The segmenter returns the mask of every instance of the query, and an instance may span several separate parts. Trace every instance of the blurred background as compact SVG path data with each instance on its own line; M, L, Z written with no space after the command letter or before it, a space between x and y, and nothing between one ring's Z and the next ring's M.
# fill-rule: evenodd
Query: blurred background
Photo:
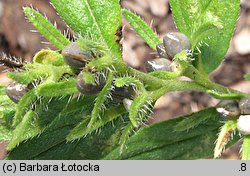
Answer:
M31 5L46 15L51 22L56 21L58 27L62 32L67 29L65 24L56 13L49 3L49 0L0 0L0 53L3 53L30 61L37 51L45 48L56 49L50 44L38 33L31 32L35 28L25 20L21 7ZM250 93L250 82L244 81L243 75L250 72L250 0L241 0L241 9L239 18L228 52L219 68L210 75L210 79L217 83L245 92ZM197 92L175 92L164 96L157 101L150 123L161 121L188 113L198 111L206 107L215 105L219 102L203 93ZM122 0L122 6L136 12L139 15L156 31L161 38L168 32L177 31L174 23L169 5L169 0ZM132 67L143 71L143 64L146 60L156 58L156 53L148 47L138 35L137 35L125 20L123 22L124 26L123 31L123 57L125 62ZM237 144L223 155L224 158L237 159L241 144ZM11 81L5 75L6 71L11 71L6 67L0 64L0 84L7 84ZM0 141L0 159L4 157L5 152L4 147L6 144Z

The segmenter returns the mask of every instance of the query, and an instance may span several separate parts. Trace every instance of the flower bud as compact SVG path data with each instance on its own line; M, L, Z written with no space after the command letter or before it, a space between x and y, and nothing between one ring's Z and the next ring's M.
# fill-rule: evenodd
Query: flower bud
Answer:
M122 87L116 87L112 90L111 91L113 101L120 103L123 103L123 101L125 98L128 99L133 99L134 95L135 95L135 91L133 90L132 86L126 86Z
M87 83L84 81L82 72L78 75L77 80L77 88L79 91L80 92L85 95L92 95L97 93L100 92L104 85L104 81L103 80L105 79L100 79L100 81L98 82L96 82L92 84L91 83Z
M85 65L85 64L93 59L92 56L85 52L80 49L76 42L71 42L70 44L65 47L62 51L62 54L64 57L65 62L72 67L76 69L82 69Z
M13 102L18 103L19 101L25 93L27 93L31 88L30 86L24 85L19 83L15 81L13 81L13 82L9 84L6 88L6 93L7 95Z
M177 32L170 32L172 33L168 33L163 39L163 43L165 47L167 54L172 58L174 58L174 56L184 50L190 50L191 46L189 40L183 33Z
M167 59L163 58L156 58L158 59L149 60L145 62L145 65L147 72L160 71L172 71L171 68L171 61Z

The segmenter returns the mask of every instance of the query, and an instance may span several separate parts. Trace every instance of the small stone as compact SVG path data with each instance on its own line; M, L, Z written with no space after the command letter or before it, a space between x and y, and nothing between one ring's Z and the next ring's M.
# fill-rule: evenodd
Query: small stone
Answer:
M237 123L237 128L240 133L244 135L249 135L250 133L250 115L241 115L238 120Z

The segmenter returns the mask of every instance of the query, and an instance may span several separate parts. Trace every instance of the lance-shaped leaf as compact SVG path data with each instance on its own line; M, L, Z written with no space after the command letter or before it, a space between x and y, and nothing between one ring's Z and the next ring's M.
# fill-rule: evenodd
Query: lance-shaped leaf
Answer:
M33 9L28 7L24 7L24 12L29 21L34 25L41 34L55 46L59 49L61 50L62 49L70 43L70 41L63 35L61 33L57 28L53 25L43 16L40 13Z
M13 131L11 139L7 147L8 150L11 150L24 140L27 140L34 137L42 132L53 120L57 114L54 113L62 111L67 104L69 97L64 97L66 98L60 98L59 100L55 98L45 98L38 103L36 105L34 109L27 112L24 116L22 120Z
M46 102L42 101L41 106L35 109L36 113L36 124L39 129L45 129L46 134L45 138L49 141L43 141L39 142L38 146L36 145L29 145L30 151L26 153L17 152L17 157L24 157L28 158L34 155L44 151L49 143L54 142L60 140L60 133L56 134L55 138L50 138L54 133L50 131L56 131L58 132L61 128L63 132L63 127L69 125L74 124L79 121L79 116L90 113L94 103L89 103L93 101L94 97L90 96L88 97L80 97L79 99L75 98L68 103L69 97L61 98L59 99L55 98L51 100ZM32 136L33 138L27 141L38 140L41 138ZM23 132L24 131L23 135L30 132L22 128ZM18 147L13 150L19 150ZM24 143L20 143L21 147ZM45 133L41 133L42 136ZM48 138L52 140L50 142ZM77 112L78 115L74 114Z
M13 126L15 126L22 121L23 117L26 113L28 111L29 111L32 106L32 105L35 101L37 98L35 89L33 89L31 90L25 94L23 95L18 104L16 107L16 111L15 115L13 119Z
M120 37L121 19L121 12L120 7L119 0L101 0L103 1L97 0L50 0L59 14L66 22L69 26L74 32L79 34L83 37L86 37L100 40L105 45L107 49L109 49L111 54L117 58L121 58L121 49L119 44Z
M41 130L38 125L36 120L34 120L35 118L35 112L33 111L28 111L23 118L23 119L17 126L13 132L13 134L9 143L7 147L8 150L10 150L17 146L21 141L28 139L35 136L40 133L41 133Z
M184 33L191 41L192 47L197 53L195 63L197 68L202 71L204 68L206 72L210 72L218 67L227 51L229 44L238 16L240 4L240 0L229 0L225 1L211 0L171 0L170 2L174 18L177 26L180 32Z
M131 122L127 124L127 127L126 125L122 131L122 134L120 138L119 145L120 143L120 153L122 153L123 149L126 148L126 144L129 139L129 138L133 133L134 127Z
M249 94L241 93L242 92L236 93L230 93L230 92L226 94L224 93L220 93L214 90L208 90L207 93L215 98L223 100L233 100L231 99L239 100L244 97L248 95Z
M178 77L181 76L179 72L174 72L160 71L153 71L155 72L151 72L148 74L156 77L160 79L173 79Z
M87 126L90 120L89 118L84 118L82 122L81 122L68 134L66 139L69 141L71 141L82 138L82 137L86 136L95 131L101 130L105 125L111 121L112 121L126 113L125 108L120 106L118 107L112 107L108 109L103 113L103 117L95 122L91 128Z
M45 130L45 131L38 136L28 140L26 142L20 143L20 145L11 151L7 159L99 159L107 154L118 145L119 138L121 134L120 130L124 124L124 121L119 118L112 123L109 123L104 126L99 134L89 134L87 137L76 140L73 142L67 142L66 139L67 134L71 131L73 127L81 121L84 114L89 117L92 107L93 109L93 104L89 107L94 97L84 97L77 101L75 100L70 102L61 110L57 109L51 114L55 117L48 127ZM61 103L57 103L60 108ZM42 114L45 115L46 113Z
M225 148L225 147L234 131L236 130L237 126L237 120L228 120L221 128L219 135L217 139L216 144L214 151L214 158L218 158L221 154Z
M209 156L213 154L213 150L211 146L214 144L218 130L221 125L220 120L220 116L217 112L215 108L209 108L194 114L197 118L199 113L204 116L208 115L211 118L207 118L207 120L202 122L198 119L197 119L199 123L192 128L187 131L175 131L175 126L178 122L179 125L184 119L187 124L189 119L193 122L192 114L174 119L151 125L147 127L141 128L136 134L132 136L127 144L127 148L123 150L123 154L120 154L119 148L116 149L109 154L103 159L193 159L204 158ZM201 118L205 119L204 117Z
M76 80L74 79L70 79L66 81L62 81L55 83L49 83L42 85L37 88L37 91L38 95L46 97L58 97L68 95L73 95L73 94L78 92L78 91L76 87Z
M96 99L94 107L92 113L90 121L88 125L89 128L93 128L92 127L96 121L100 118L101 118L101 114L105 109L105 101L106 101L110 90L112 85L113 79L113 75L114 74L110 73L109 74L106 81L107 81L105 85L101 91L98 95Z
M123 9L122 12L124 16L128 22L133 28L152 49L156 50L156 45L162 42L160 40L159 38L155 32L149 27L150 26L138 16L132 12L126 9Z
M149 96L148 94L144 94L137 97L135 98L132 103L130 107L129 114L129 118L131 122L131 124L135 127L137 127L143 123L144 120L145 122L145 118L147 118L152 111L152 101Z

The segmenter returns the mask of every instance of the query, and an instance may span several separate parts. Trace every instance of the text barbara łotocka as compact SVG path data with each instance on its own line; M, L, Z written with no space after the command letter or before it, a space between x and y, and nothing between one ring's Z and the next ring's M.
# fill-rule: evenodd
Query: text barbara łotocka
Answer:
M73 163L67 164L69 163L62 163L64 162L57 164L42 164L37 162L33 164L23 162L17 163L13 163L15 162L11 163L5 163L2 165L2 169L4 173L26 172L58 172L56 171L65 172L96 172L100 171L100 166L96 164L87 163L81 164Z

